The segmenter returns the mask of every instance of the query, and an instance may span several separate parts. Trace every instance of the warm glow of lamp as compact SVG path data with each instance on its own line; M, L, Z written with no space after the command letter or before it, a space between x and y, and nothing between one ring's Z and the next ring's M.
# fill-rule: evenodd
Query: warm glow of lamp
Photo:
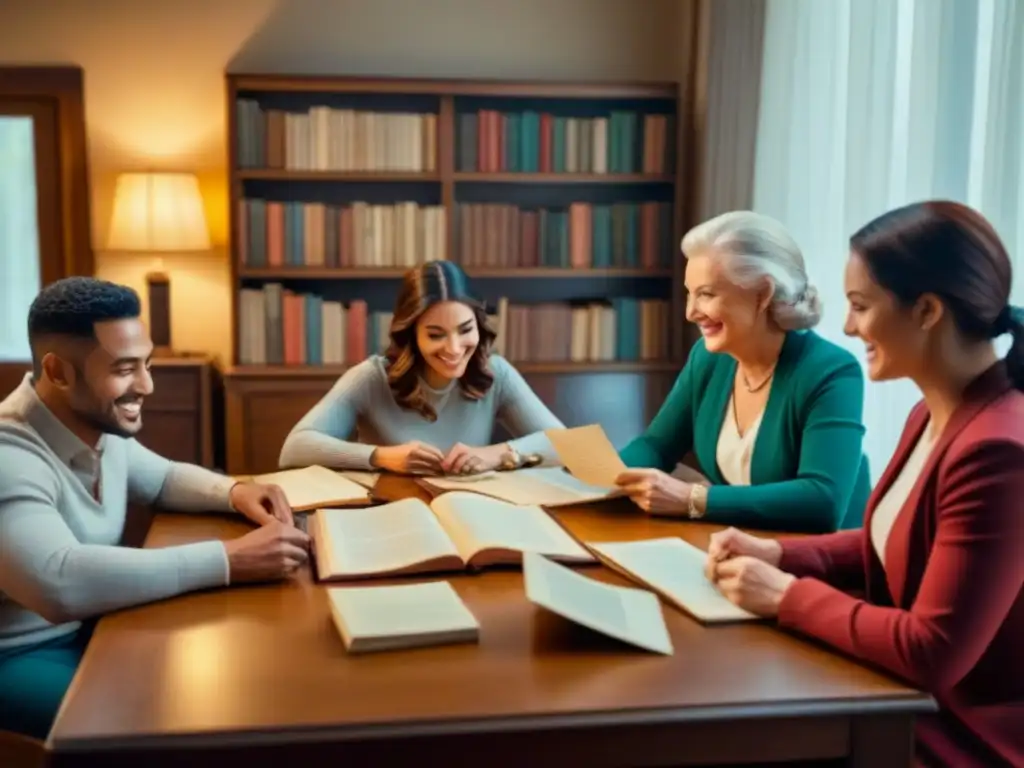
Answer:
M117 179L113 208L107 241L107 250L137 253L177 253L193 251L209 251L211 244L199 185L195 174L156 172L152 173L123 173ZM162 262L157 271L146 274L149 309L149 326L157 357L174 355L171 339L170 301L170 277L162 271Z
M112 251L158 252L207 251L211 246L203 204L196 175L183 173L124 173L117 180L107 248Z

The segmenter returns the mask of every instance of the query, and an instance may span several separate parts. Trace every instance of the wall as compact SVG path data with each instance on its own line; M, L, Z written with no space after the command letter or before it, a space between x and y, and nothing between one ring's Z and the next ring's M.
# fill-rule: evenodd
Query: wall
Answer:
M676 80L684 70L680 13L687 0L144 0L49 0L37 3L4 3L0 8L0 64L79 64L84 68L98 274L143 290L145 272L156 265L147 258L126 258L102 253L116 174L146 168L199 171L216 250L203 256L168 259L163 266L173 272L173 336L177 349L210 352L230 360L229 269L224 249L227 237L224 71L530 79Z

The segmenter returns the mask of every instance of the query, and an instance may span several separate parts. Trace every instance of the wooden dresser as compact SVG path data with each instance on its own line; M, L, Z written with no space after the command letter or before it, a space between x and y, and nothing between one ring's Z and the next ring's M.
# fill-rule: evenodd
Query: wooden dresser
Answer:
M144 426L138 437L141 442L154 451L172 460L191 463L214 469L224 467L216 426L222 423L222 386L219 371L212 358L203 356L153 359L154 393L147 398L144 410Z

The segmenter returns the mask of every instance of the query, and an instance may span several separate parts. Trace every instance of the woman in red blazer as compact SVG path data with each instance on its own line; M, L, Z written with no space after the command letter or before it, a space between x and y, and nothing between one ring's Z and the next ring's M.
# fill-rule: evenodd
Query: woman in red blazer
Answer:
M799 539L766 540L730 529L711 537L707 574L732 601L756 613L777 617L779 626L815 637L841 651L882 668L929 692L939 704L939 713L919 719L916 752L919 765L960 767L1024 766L1024 396L1024 315L1009 305L1011 262L993 227L975 211L952 202L926 202L900 208L876 219L854 235L844 281L850 307L844 331L865 341L870 379L877 381L908 377L919 386L924 399L913 409L893 457L870 498L862 529ZM1005 360L997 360L993 338L1012 333L1013 345Z

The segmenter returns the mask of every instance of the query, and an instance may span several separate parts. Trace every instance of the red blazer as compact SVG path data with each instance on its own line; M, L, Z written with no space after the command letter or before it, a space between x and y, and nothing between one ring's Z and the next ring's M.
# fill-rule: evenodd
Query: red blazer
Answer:
M940 706L937 714L920 717L917 728L917 754L921 764L962 768L1024 765L1024 394L1013 388L1001 362L973 381L937 443L918 481L894 523L886 545L885 569L874 551L869 533L873 510L909 456L929 417L922 402L911 413L896 451L869 500L863 529L783 541L782 569L797 576L780 605L779 625L818 638L839 650L884 669L932 695ZM853 598L839 589L863 590L866 599Z

